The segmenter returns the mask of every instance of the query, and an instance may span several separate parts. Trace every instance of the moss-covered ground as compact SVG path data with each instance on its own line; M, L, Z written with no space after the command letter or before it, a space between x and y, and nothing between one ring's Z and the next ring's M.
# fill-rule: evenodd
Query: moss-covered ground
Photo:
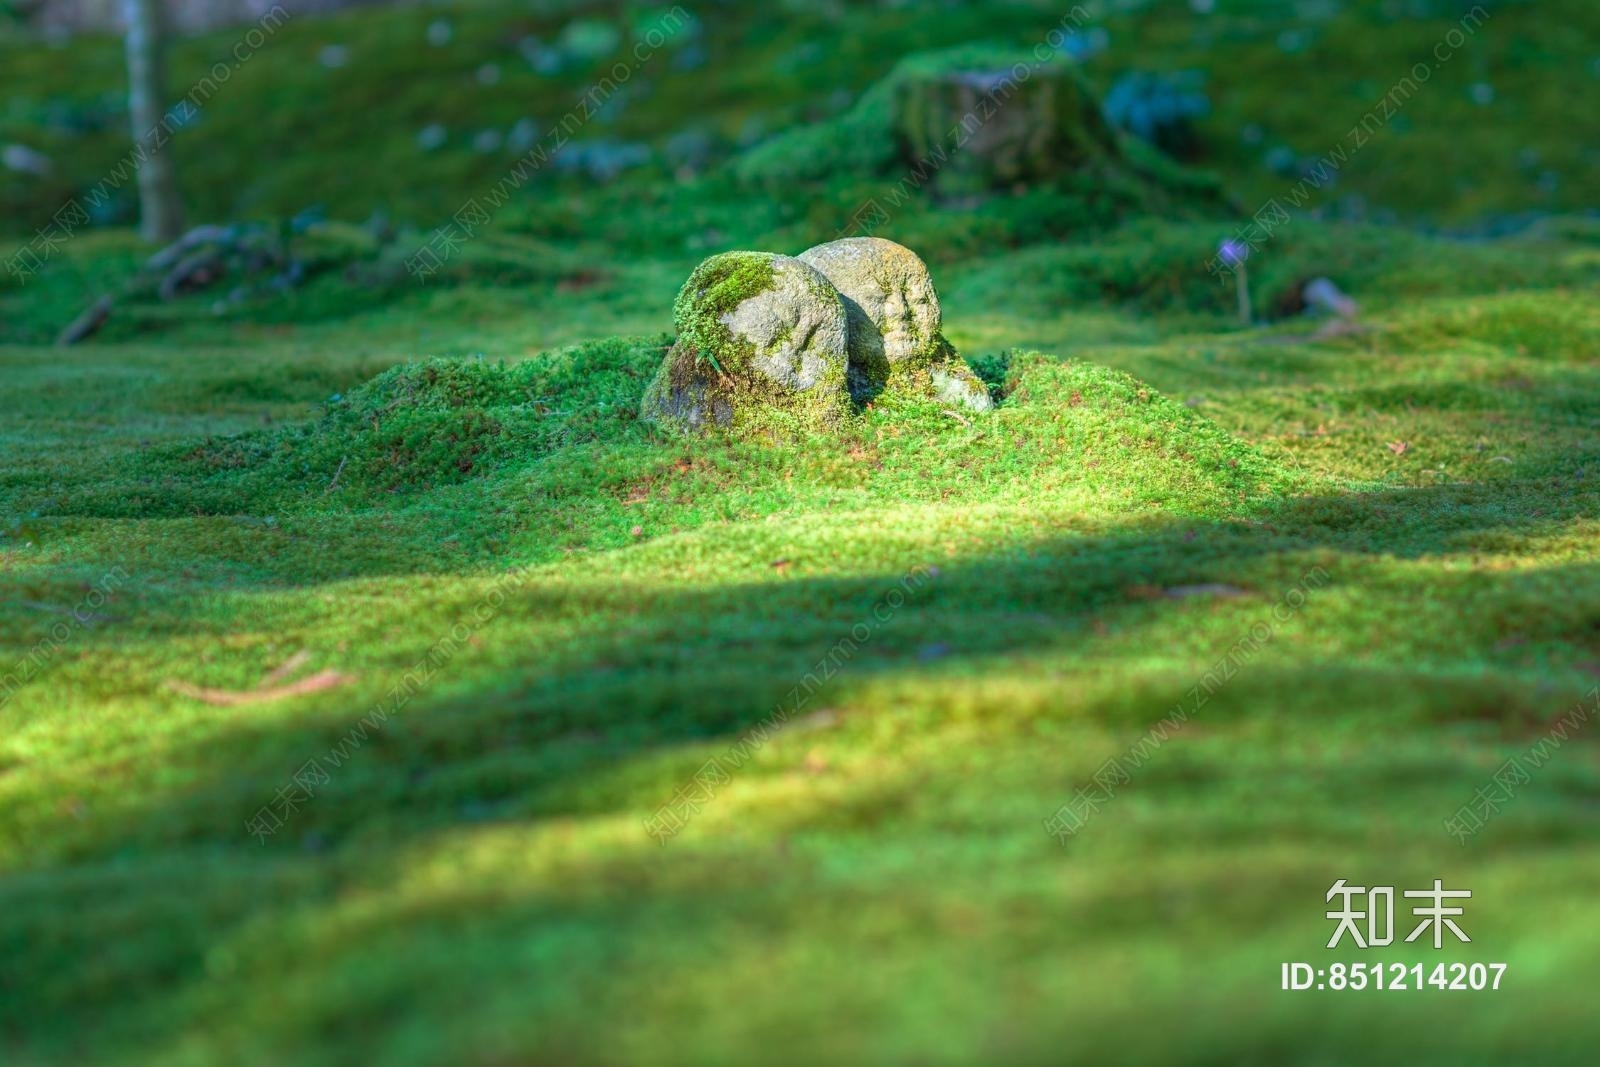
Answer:
M927 258L944 299L945 333L1004 399L991 415L953 418L937 404L878 403L829 435L783 441L671 436L639 423L637 405L669 342L674 294L703 255L738 246L794 253L833 234L895 178L847 178L788 194L740 186L715 159L680 180L646 169L606 186L541 178L426 285L385 259L358 222L382 206L413 241L507 165L458 148L418 154L415 127L508 124L549 88L509 60L495 86L474 77L485 56L571 19L493 4L451 8L452 45L425 44L430 7L292 20L216 97L182 143L195 221L279 219L320 200L333 220L296 238L322 265L299 290L218 308L216 290L163 302L129 287L148 249L116 225L76 234L35 278L0 281L0 1063L13 1066L665 1063L1586 1063L1593 1060L1600 856L1600 230L1591 218L1595 13L1575 3L1504 4L1339 179L1373 206L1363 222L1295 215L1249 262L1262 325L1246 329L1204 264L1232 220L1096 217L1040 191L960 206L914 198L878 229ZM1112 47L1085 67L1100 89L1121 69L1210 68L1209 165L1245 205L1282 192L1237 131L1252 122L1306 154L1321 153L1460 18L1459 4L1269 5L1207 18L1175 5L1106 16ZM1061 17L1040 7L821 5L790 15L708 4L698 12L707 67L659 74L614 120L618 136L664 139L695 115L730 160L752 116L771 129L834 113L904 51L990 35L1025 44ZM1466 943L1326 951L1330 884L1466 888ZM30 106L115 85L116 43L89 39L57 51L5 44L2 140L35 129ZM1282 992L1281 963L1505 961L1499 991ZM116 156L110 130L54 144L59 188L0 183L21 236ZM1332 276L1364 309L1351 332L1285 313L1299 282ZM1132 749L1140 765L1068 836L1045 825ZM66 350L47 342L99 291L127 292L101 336ZM652 820L715 759L713 793L664 840ZM1539 765L1490 811L1488 787L1512 758ZM227 51L224 33L184 44L179 68ZM1464 839L1448 825L1466 807L1484 823ZM345 67L314 62L328 43L350 48Z

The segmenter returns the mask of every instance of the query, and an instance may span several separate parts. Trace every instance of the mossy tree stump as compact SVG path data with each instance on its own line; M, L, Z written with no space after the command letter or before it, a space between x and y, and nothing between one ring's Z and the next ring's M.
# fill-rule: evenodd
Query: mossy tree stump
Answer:
M1097 97L1075 66L1066 61L1005 63L1001 58L974 55L966 61L910 66L895 86L892 123L903 162L908 168L936 167L935 187L946 194L969 193L1053 180L1062 175L1116 161L1120 155L1118 138L1104 117Z

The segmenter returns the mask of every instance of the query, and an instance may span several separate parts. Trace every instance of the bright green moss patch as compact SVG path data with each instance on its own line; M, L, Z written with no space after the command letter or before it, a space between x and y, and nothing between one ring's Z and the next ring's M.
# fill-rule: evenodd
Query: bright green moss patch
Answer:
M305 484L327 476L329 486L346 485L359 492L427 489L532 463L553 450L616 437L627 432L647 370L661 351L661 344L635 339L619 339L580 346L509 366L481 360L434 360L401 366L328 403L328 412L311 426L202 449L194 458L211 467L227 467L236 456L253 452L267 457L263 480Z
M742 303L770 289L773 281L773 253L753 252L731 252L708 258L690 275L674 303L673 312L679 340L721 374L743 372L751 352L749 342L733 336L722 319Z
M1190 512L1225 512L1294 490L1296 479L1262 457L1256 449L1220 429L1214 423L1135 378L1084 362L1064 362L1036 353L1011 354L1004 381L1008 400L1001 413L1037 448L1041 467L1066 468L1087 491L1127 498L1131 503Z
M128 286L148 253L126 230L85 231L26 283L0 273L0 1055L5 1067L205 1067L587 1063L1587 1063L1593 1059L1600 776L1593 697L1600 646L1600 265L1592 218L1496 218L1508 210L1586 210L1592 3L1486 4L1492 19L1249 263L1258 326L1203 266L1231 226L1136 210L1140 188L1094 176L978 198L907 197L880 230L935 266L947 335L1000 402L981 418L919 396L889 394L822 428L796 418L701 435L664 432L638 418L672 337L674 296L698 263L728 247L797 252L834 237L901 180L877 140L788 142L837 166L767 190L724 169L857 112L902 56L984 38L1027 49L1062 15L1030 4L721 5L701 11L707 67L681 69L665 50L588 134L662 142L693 122L710 141L699 176L643 167L609 186L550 167L426 285L405 274L403 255L506 168L466 135L513 124L539 99L560 115L604 68L535 72L518 43L601 38L602 7L489 4L295 17L180 138L196 218L291 217L314 191L337 221L300 235L318 270L294 293L226 306L228 283L169 301L129 292L99 338L65 350L47 344L96 294ZM1321 154L1460 19L1457 4L1336 4L1095 7L1111 46L1081 69L1099 93L1127 70L1207 66L1213 113L1196 124L1207 158L1250 205L1293 187L1261 162L1276 147ZM1507 961L1496 992L1282 993L1278 967L1324 952L1328 886L1350 883L1472 889L1455 953L1398 942L1369 962ZM47 96L70 95L84 123L121 73L109 40L1 48L0 142L35 143L58 163L47 181L0 174L0 200L24 237L119 154L114 126L36 141ZM1065 843L1044 825L1180 706L1190 715ZM741 301L766 286L761 261L735 258L679 340L689 371ZM1557 727L1562 742L1465 843L1446 824ZM645 829L713 759L739 764L665 844ZM1326 335L1293 296L1325 275L1361 304L1355 328ZM179 81L233 43L217 34L177 50ZM813 672L819 687L780 730L762 726ZM342 754L310 798L284 790L331 751ZM261 689L326 673L337 683L268 701ZM1467 223L1478 238L1405 228L1415 215ZM400 236L353 224L384 205ZM424 153L414 134L444 124L446 146ZM436 18L453 22L452 47L425 43ZM264 808L283 823L260 841L249 830ZM330 42L351 49L344 68L316 62Z
M414 493L497 476L535 464L554 451L626 437L632 430L639 396L662 349L660 341L620 338L578 346L511 365L479 359L436 359L400 365L344 394L330 397L321 416L307 423L159 448L122 459L121 476L130 482L88 485L73 494L73 513L135 515L217 514L344 507L394 493ZM216 392L208 389L188 402L203 403Z
M615 299L560 302L530 323L494 288L273 336L189 323L215 346L0 347L8 404L0 410L0 674L28 656L114 566L128 576L0 713L0 942L31 980L7 986L0 1031L17 1063L227 1064L247 1045L288 1062L446 1067L494 1042L511 1057L636 1060L668 1047L694 1058L771 1059L771 1026L805 1038L803 1059L1046 1061L1114 1046L1168 1061L1197 1057L1142 1024L1152 1010L1232 1054L1238 1019L1272 995L1277 965L1326 943L1323 893L1346 870L1422 887L1441 874L1475 891L1466 929L1521 977L1499 1000L1406 1000L1406 1025L1386 1038L1415 1062L1462 1061L1511 1032L1531 1060L1567 1063L1600 928L1544 923L1588 897L1592 741L1575 732L1539 778L1464 848L1441 824L1594 685L1600 374L1592 364L1593 280L1569 243L1460 245L1311 227L1285 258L1352 245L1373 255L1355 283L1369 333L1321 342L1284 340L1307 325L1243 331L1171 267L1198 232L1143 228L1098 246L1137 285L1103 298L1041 252L1008 253L954 268L943 286L947 328L1004 402L968 426L935 405L888 399L831 434L780 440L654 435L633 416L665 342L621 338L543 353L531 338L633 313L664 325L684 264L661 261L648 316ZM657 845L642 825L709 761L735 745L915 567L937 570L674 839ZM1042 823L1165 715L1317 568L1327 579L1065 849ZM431 675L263 845L245 827L307 763L335 748L432 656ZM1339 1015L1310 1000L1283 1002L1280 1041L1370 1056L1373 1001ZM245 692L299 653L353 682L279 702L217 707L180 695L171 683ZM404 335L463 355L401 362ZM1205 993L1162 984L1204 958ZM93 1005L93 1031L56 1022ZM415 1028L383 1039L398 1009ZM1515 283L1496 293L1493 256ZM1000 1015L1018 1036L994 1045Z

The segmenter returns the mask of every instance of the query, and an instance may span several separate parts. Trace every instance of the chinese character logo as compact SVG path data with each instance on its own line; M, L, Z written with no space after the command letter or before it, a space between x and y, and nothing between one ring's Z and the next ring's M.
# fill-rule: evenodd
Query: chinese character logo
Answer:
M1407 942L1414 941L1423 931L1431 926L1433 933L1434 949L1442 948L1443 927L1447 927L1463 942L1471 942L1469 938L1454 921L1451 917L1463 915L1463 909L1459 907L1443 907L1444 898L1470 898L1472 894L1469 890L1450 891L1444 890L1442 880L1435 878L1433 890L1405 891L1406 898L1427 898L1432 900L1434 906L1430 908L1420 906L1413 909L1414 915L1423 917L1423 921L1406 938Z
M1330 887L1324 899L1329 903L1340 897L1339 907L1326 913L1328 919L1336 921L1337 925L1326 947L1330 949L1337 947L1347 932L1357 948L1388 945L1393 942L1394 900L1395 889L1391 886L1375 887L1351 886L1341 877ZM1467 899L1472 895L1470 890L1445 890L1441 879L1435 879L1432 890L1406 890L1405 898L1421 898L1432 901L1432 907L1418 905L1412 909L1413 916L1423 919L1404 939L1407 943L1414 941L1431 928L1435 950L1443 947L1443 929L1447 928L1463 943L1471 940L1453 919L1463 914L1464 908L1444 906L1445 899ZM1355 906L1359 897L1361 907Z
M1328 891L1325 899L1331 902L1335 896L1340 896L1343 910L1326 912L1327 918L1337 920L1338 925L1326 947L1331 949L1337 946L1344 933L1348 931L1356 946L1362 949L1371 945L1384 946L1393 942L1393 887L1367 887L1349 886L1343 878L1336 881ZM1379 914L1374 904L1381 895L1385 903L1381 937L1378 932L1377 922ZM1352 900L1361 893L1367 895L1364 911L1352 907ZM1357 920L1366 920L1366 937L1356 924Z

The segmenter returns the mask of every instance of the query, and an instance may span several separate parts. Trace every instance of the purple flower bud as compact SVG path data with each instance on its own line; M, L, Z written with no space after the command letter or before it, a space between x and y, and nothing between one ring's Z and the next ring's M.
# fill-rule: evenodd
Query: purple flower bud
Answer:
M1243 242L1232 239L1222 241L1218 248L1218 256L1231 267L1238 267L1248 259L1250 252L1250 247Z

